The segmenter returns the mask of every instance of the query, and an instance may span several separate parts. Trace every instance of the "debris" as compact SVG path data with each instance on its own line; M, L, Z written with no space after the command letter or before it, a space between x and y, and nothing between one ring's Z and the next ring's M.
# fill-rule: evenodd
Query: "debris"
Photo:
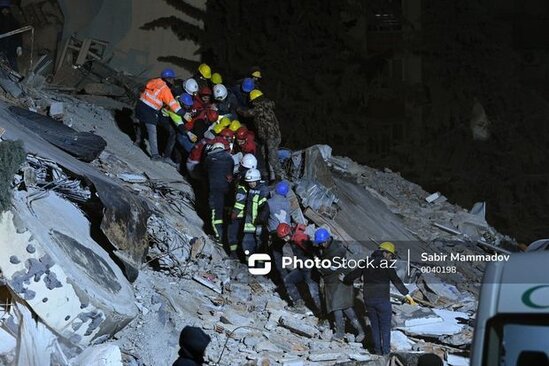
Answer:
M342 354L340 353L330 352L332 353L318 353L310 354L308 357L309 360L315 362L329 361L338 360L341 356L342 358Z
M425 199L428 203L432 203L438 199L441 195L441 193L439 192L435 192L437 193L434 193L425 198Z
M49 116L57 120L62 120L64 113L64 104L61 102L52 102L50 105L49 112Z
M129 183L143 183L147 182L148 179L144 175L136 173L124 172L126 173L121 173L117 174L117 177L122 180Z
M391 349L394 351L399 352L404 351L408 351L412 350L412 346L416 343L412 341L402 332L397 330L395 331L391 331Z
M77 366L122 366L122 355L120 350L118 346L113 344L102 344L98 345L92 346L84 350L79 356L72 360L71 359L71 364Z
M247 326L253 323L253 320L243 314L238 314L235 310L231 309L226 309L223 313L220 318L220 321L225 324L231 324L237 326Z
M314 338L318 334L318 330L314 327L308 325L302 321L299 321L295 319L291 319L290 317L286 316L281 316L279 320L280 325L299 335L301 335L310 338Z
M119 97L125 95L125 89L121 87L108 83L94 83L90 82L85 85L83 89L85 93L90 95L109 96Z
M213 277L207 275L201 274L197 274L192 277L195 281L216 292L220 294L222 294L222 290L220 285L212 281Z
M470 362L468 358L448 353L447 356L447 362L449 366L469 366Z
M443 225L438 223L433 223L434 226L442 230L455 235L463 235L462 233L456 230Z

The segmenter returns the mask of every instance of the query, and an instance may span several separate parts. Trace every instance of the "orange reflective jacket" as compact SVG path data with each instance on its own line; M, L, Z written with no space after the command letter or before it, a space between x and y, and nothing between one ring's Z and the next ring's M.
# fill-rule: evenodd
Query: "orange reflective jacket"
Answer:
M181 108L179 104L172 95L171 91L165 81L160 78L156 78L151 80L147 83L143 92L141 93L140 100L152 108L156 110L160 110L164 104L168 106L173 112L178 112Z

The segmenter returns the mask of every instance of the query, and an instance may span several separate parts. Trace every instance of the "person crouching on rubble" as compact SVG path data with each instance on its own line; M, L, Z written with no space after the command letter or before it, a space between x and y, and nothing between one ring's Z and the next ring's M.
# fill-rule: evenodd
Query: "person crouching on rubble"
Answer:
M353 307L354 295L353 285L341 282L338 276L343 273L343 268L337 269L333 266L329 268L320 267L319 269L324 283L326 309L328 313L333 313L336 332L332 340L343 341L345 330L345 322L344 315L350 320L352 325L358 333L355 339L356 342L362 342L365 336L364 331L358 319ZM321 227L316 230L314 236L313 245L318 248L319 254L319 259L322 261L327 260L334 263L336 258L342 259L346 257L346 250L341 243L333 239L327 229Z
M207 347L211 340L210 336L206 334L203 330L197 327L186 326L181 332L179 342L180 346L179 357L173 364L173 366L199 366L204 364L204 354Z
M389 354L390 350L391 325L392 309L390 301L390 281L405 297L405 301L414 306L415 302L409 294L407 289L390 263L396 258L396 252L395 245L390 242L385 242L380 244L377 250L372 253L373 265L355 269L346 275L339 275L340 279L345 284L350 284L362 275L364 284L363 289L364 303L370 320L375 354L382 355Z

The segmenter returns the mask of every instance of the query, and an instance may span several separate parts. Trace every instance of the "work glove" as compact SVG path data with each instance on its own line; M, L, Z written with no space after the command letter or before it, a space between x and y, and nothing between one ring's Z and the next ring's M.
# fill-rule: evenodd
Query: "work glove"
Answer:
M183 124L179 124L177 127L178 132L180 132L182 134L186 134L187 132L186 128L185 130L185 125Z
M22 47L17 47L16 50L17 57L18 55L19 57L22 56L23 52Z
M339 281L344 282L345 274L343 273L339 273L338 276Z
M197 136L191 132L190 131L186 132L186 133L190 141L194 143L195 142L197 141Z
M185 114L184 112L183 118L185 121L190 122L192 119L192 114L190 112L186 112Z
M410 305L414 305L413 306L417 305L417 304L412 297L408 294L409 295L404 296L404 300Z

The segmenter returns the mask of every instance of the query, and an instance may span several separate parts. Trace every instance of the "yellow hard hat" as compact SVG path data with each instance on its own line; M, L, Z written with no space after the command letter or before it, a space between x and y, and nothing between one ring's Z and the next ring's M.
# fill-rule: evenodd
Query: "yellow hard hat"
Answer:
M199 72L204 78L209 79L211 78L211 69L207 64L203 63L199 65L198 70Z
M389 252L393 254L396 254L395 246L393 243L389 242L384 242L379 245L379 249Z
M237 120L233 120L230 125L229 128L234 132L235 132L241 127L241 123Z
M258 70L257 70L251 73L252 78L253 77L260 78L262 78L261 72Z
M251 101L252 101L259 97L263 95L263 94L260 90L256 89L255 89L251 91L249 96L250 100Z
M219 134L224 128L220 123L218 123L214 125L213 130L216 133L214 134Z
M219 73L213 73L211 76L211 81L214 85L221 84L223 82L222 77Z
M231 124L231 122L229 118L227 117L223 117L219 122L220 125L224 128L229 127Z

